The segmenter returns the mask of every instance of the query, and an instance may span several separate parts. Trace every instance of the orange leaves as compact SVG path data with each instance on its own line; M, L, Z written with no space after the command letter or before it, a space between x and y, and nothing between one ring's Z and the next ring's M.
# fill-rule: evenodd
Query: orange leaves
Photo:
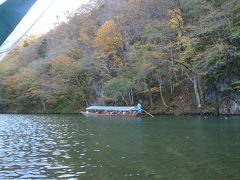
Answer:
M166 55L164 53L156 51L148 51L148 56L154 59L163 59Z
M51 63L54 69L56 70L67 71L65 72L71 71L74 65L75 64L73 60L67 56L63 54L57 56L51 60Z
M6 85L7 88L9 89L13 89L16 83L18 78L17 79L17 75L12 75L14 76L9 76L5 81L4 79L3 84Z
M105 52L113 52L120 48L122 44L123 40L123 36L122 35L118 30L117 25L114 20L107 20L97 31L97 35L94 42L93 47L97 48Z
M72 58L71 58L63 54L57 56L51 60L51 64L53 73L54 74L61 77L61 76L66 77L67 77L75 71L76 65L75 67L76 63Z
M119 68L124 66L123 59L122 61L121 57L117 56L114 56L114 66Z
M62 55L59 55L53 58L52 61L53 64L62 64L68 62L65 60L69 59L66 55L60 54Z
M142 4L141 0L133 0L131 4L129 6L128 10L128 14L127 14L130 19L133 19L138 17L142 15L144 11L143 10Z
M85 43L89 41L89 35L88 34L90 30L88 27L81 27L80 30L80 40Z

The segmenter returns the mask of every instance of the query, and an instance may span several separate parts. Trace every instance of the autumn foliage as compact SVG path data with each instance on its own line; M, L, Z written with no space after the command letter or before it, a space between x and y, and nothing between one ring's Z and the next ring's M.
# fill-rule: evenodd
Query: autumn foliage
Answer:
M113 52L121 48L123 41L123 37L119 31L117 25L114 20L109 20L105 22L97 31L93 46L98 49L105 52Z
M176 112L191 113L211 112L224 113L240 113L237 109L232 108L240 106L239 82L240 78L240 32L239 28L240 20L240 0L213 0L209 1L195 0L91 0L75 12L66 14L66 22L56 22L54 28L45 35L31 36L25 37L0 63L0 111L29 112L77 112L87 106L94 104L119 105L135 105L140 99L144 107L157 113L172 113Z

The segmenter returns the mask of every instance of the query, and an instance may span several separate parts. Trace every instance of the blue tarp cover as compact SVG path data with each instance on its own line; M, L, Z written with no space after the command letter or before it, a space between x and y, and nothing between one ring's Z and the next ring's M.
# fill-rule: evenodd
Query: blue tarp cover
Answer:
M85 109L88 110L99 110L114 111L124 111L137 110L135 106L91 106Z

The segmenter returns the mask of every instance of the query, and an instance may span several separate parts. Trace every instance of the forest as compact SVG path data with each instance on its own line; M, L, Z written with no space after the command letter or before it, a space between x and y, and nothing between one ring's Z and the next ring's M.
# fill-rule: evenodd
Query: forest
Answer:
M88 4L84 5L75 12L65 12L67 22L56 22L55 27L46 34L33 36L25 36L17 45L0 63L0 112L27 113L76 113L90 105L121 105L126 106L135 105L140 101L145 109L156 114L177 114L200 113L223 114L240 114L240 0L90 0Z

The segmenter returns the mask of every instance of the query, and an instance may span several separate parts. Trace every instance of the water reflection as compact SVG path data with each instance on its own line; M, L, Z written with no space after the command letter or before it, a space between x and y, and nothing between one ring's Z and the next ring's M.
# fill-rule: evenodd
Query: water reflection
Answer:
M234 116L230 120L209 118L180 116L181 117L167 117L163 116L152 119L126 119L86 118L76 115L0 115L0 179L16 178L37 179L123 179L209 179L235 179L240 177L240 122Z

